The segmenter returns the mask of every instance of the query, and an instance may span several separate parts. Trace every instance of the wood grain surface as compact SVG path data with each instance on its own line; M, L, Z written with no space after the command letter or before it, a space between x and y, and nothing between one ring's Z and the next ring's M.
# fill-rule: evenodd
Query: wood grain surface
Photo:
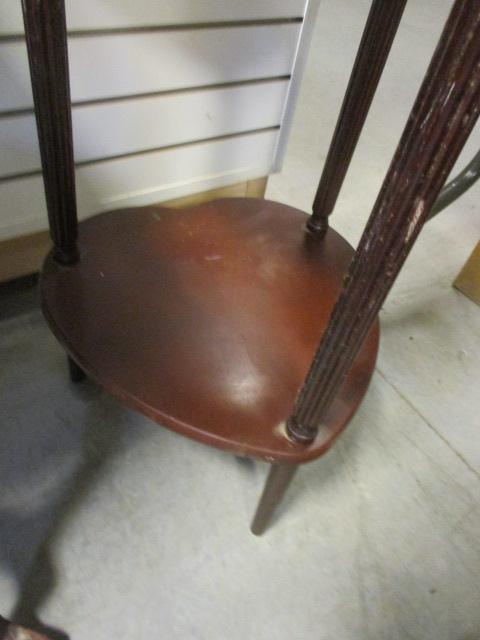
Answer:
M325 427L310 446L295 444L285 436L285 423L325 327L354 250L332 229L320 240L304 232L307 214L287 206L259 199L237 198L214 201L184 210L149 207L104 213L79 224L80 263L63 267L49 256L45 264L41 285L44 312L55 335L87 374L124 402L164 426L202 442L245 455L273 461L302 462L317 457L327 449L347 423L365 394L374 366L378 342L378 323L374 325L327 417Z

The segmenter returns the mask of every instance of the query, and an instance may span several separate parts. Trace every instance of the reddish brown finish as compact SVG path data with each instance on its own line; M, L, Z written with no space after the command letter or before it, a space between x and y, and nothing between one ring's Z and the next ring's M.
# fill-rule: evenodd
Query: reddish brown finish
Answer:
M293 464L271 464L268 476L251 526L251 532L255 535L259 536L263 534L269 525L271 518L276 508L281 501L293 478L298 468L298 465Z
M327 322L353 250L333 229L321 240L304 235L307 214L287 206L262 200L238 198L215 201L181 211L150 207L105 213L79 224L80 263L70 267L61 266L49 257L45 263L41 286L44 312L53 331L82 369L118 398L164 426L202 442L238 453L270 460L303 462L318 456L329 447L355 411L366 390L373 370L378 345L378 327L376 323L327 417L326 427L310 447L294 444L285 435L284 425Z
M406 4L406 0L373 0L337 123L313 205L313 214L308 221L308 228L315 233L323 233L328 226L328 217L332 212L349 166L388 56Z
M299 441L308 442L328 427L329 408L337 394L363 341L418 235L480 112L480 3L476 0L457 0L453 8L411 113L410 117L359 245L340 296L288 425L289 435Z

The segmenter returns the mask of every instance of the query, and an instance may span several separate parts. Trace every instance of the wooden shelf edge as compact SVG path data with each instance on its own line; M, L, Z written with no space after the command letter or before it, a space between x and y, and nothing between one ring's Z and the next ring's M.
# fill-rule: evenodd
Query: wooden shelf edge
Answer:
M35 233L0 241L0 283L39 272L44 259L51 246L51 242L48 231L41 231ZM215 199L229 197L249 197L264 198L268 177L263 177L257 179L246 181L223 187L205 191L160 203L163 206L178 208L191 206Z

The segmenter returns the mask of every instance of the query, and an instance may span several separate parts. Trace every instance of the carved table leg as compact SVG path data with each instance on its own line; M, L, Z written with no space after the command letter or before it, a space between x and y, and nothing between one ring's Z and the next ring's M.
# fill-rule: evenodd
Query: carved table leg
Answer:
M407 0L373 0L365 28L329 150L313 205L313 214L307 224L309 230L322 236L328 226L328 217L333 210L349 166L394 39Z
M45 189L50 231L54 246L54 258L63 264L73 264L78 260L77 237L77 220L70 98L68 67L67 42L64 0L39 1L35 0L22 0L26 41L30 70Z
M251 526L252 533L256 535L260 535L265 531L276 508L282 499L299 465L285 464L272 464Z
M335 397L420 231L480 113L480 6L477 0L456 0L418 95L401 139L360 242L305 382L297 397L293 413L287 423L287 433L292 440L307 444L313 441L322 425L323 418Z

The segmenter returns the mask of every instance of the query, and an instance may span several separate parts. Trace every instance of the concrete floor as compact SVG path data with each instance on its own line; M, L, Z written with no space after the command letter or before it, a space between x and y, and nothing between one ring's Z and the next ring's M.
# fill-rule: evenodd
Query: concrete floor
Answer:
M3 293L0 331L1 393L0 500L0 611L34 623L34 608L42 622L65 631L75 640L162 638L170 640L303 640L307 638L354 640L472 640L480 638L480 417L480 309L450 287L453 279L480 236L478 186L425 228L383 310L381 353L369 393L352 424L329 454L299 472L271 530L260 539L248 533L248 526L267 468L262 463L241 464L234 458L179 437L126 410L93 385L72 386L67 379L63 353L47 329L30 290ZM366 0L323 0L283 172L269 180L268 197L309 209L368 7ZM441 0L410 0L392 55L331 224L356 244L451 3ZM480 135L476 130L465 155L478 148Z

